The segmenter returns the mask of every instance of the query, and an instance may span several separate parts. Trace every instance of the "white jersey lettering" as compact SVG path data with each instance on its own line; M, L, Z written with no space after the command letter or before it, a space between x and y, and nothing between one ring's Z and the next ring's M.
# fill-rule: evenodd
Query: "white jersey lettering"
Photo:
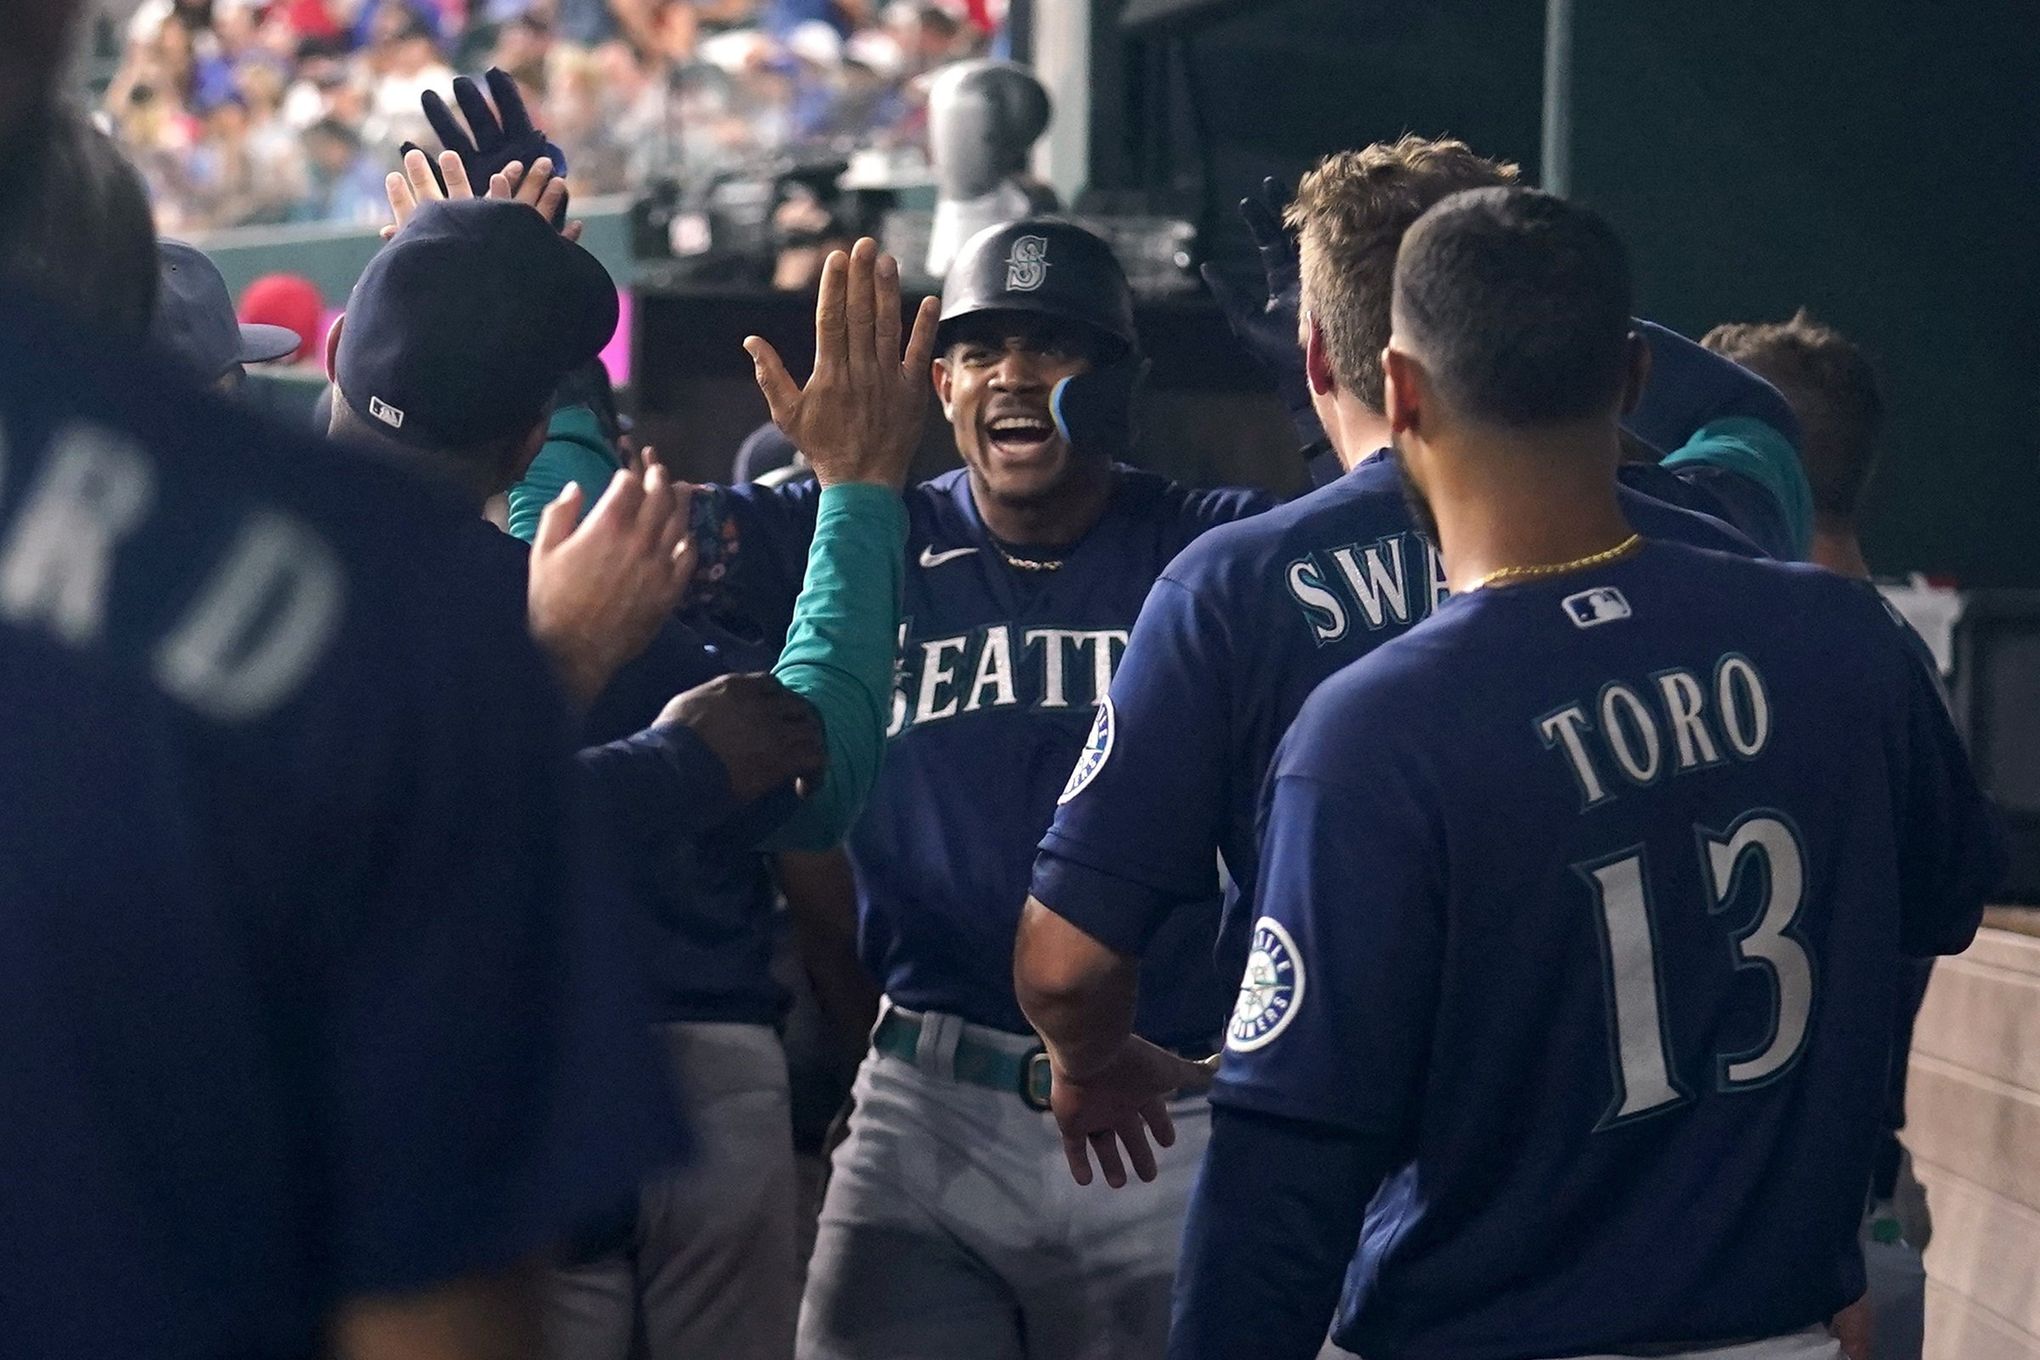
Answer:
M338 628L346 593L341 567L324 539L297 521L275 512L259 511L249 517L225 561L214 570L192 607L158 649L154 668L159 684L195 708L223 721L247 721L271 710L296 690L328 646Z
M46 464L0 552L0 615L17 624L40 622L72 646L96 642L103 629L115 547L142 519L153 500L154 474L150 463L133 444L108 430L77 424L58 433Z

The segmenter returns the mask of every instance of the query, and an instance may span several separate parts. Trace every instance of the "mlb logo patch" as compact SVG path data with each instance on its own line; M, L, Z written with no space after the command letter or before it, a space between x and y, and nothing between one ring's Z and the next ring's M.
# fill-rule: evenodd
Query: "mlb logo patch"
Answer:
M1083 750L1058 800L1059 806L1072 800L1094 779L1104 766L1112 750L1115 728L1114 710L1109 696L1100 701L1097 714Z
M404 411L391 405L379 398L371 395L369 403L369 414L393 428L401 428L405 419Z
M1046 257L1048 242L1045 237L1035 235L1021 236L1013 243L1007 263L1006 287L1008 291L1033 291L1039 289L1045 281L1048 264Z
M1599 587L1566 597L1562 602L1562 607L1575 627L1584 629L1633 616L1632 609L1623 594L1615 587Z

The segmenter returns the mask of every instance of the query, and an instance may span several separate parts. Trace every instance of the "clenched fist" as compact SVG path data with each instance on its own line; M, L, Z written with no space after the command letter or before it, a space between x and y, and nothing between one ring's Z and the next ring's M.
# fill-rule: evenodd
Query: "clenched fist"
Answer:
M659 725L685 725L717 756L727 770L736 801L746 804L792 780L809 787L822 776L827 760L822 723L811 705L766 673L725 675L674 697L660 714Z

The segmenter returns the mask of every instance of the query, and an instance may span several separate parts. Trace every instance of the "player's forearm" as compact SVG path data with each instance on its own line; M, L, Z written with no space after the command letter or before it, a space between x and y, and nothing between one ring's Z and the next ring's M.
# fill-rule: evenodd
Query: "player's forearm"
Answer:
M658 854L675 840L695 837L738 812L727 770L691 730L680 724L656 726L615 742L582 750L577 757L607 815L607 821L634 850Z
M1312 1360L1325 1340L1366 1210L1383 1176L1388 1157L1378 1145L1341 1130L1215 1104L1205 1164L1189 1206L1176 1282L1168 1360L1228 1360L1248 1354L1260 1360Z
M881 993L857 958L855 881L847 857L840 849L823 853L786 852L775 860L779 881L791 915L796 945L817 1001L838 1038L860 1055L877 1017Z
M577 711L585 714L613 677L617 668L596 654L593 649L581 645L577 642L534 631L534 637L551 660L562 691L568 696Z
M1116 952L1031 897L1025 905L1015 942L1014 983L1020 1005L1060 1071L1080 1079L1100 1070L1116 1056L1132 1033L1138 982L1138 960Z
M1650 377L1637 407L1624 421L1626 428L1667 454L1686 444L1704 425L1737 416L1757 419L1772 427L1796 447L1800 440L1800 425L1789 404L1775 387L1757 374L1665 327L1641 320L1635 323L1650 345L1652 360Z
M896 492L871 484L844 484L824 488L809 556L808 571L774 675L790 690L808 699L823 719L829 761L821 788L770 841L771 848L817 850L839 843L862 808L877 774L891 701L903 577L906 511Z

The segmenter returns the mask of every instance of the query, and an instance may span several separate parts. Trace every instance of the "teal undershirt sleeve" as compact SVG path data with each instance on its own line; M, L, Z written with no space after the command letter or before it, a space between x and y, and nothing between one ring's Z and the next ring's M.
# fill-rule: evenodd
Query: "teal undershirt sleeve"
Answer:
M1799 454L1787 438L1771 425L1751 416L1728 416L1703 424L1684 445L1666 455L1662 465L1668 468L1701 463L1735 473L1766 489L1776 500L1799 559L1804 559L1810 546L1813 523L1811 491Z
M770 849L819 850L838 844L860 813L878 772L892 696L907 527L906 509L899 495L888 488L862 483L825 487L821 494L804 584L774 674L788 689L805 697L822 717L829 761L822 786L764 845Z
M534 540L542 513L570 482L580 484L583 494L581 515L586 516L605 492L620 464L609 450L594 412L588 406L559 407L548 425L547 440L523 478L508 491L508 532L528 544Z

